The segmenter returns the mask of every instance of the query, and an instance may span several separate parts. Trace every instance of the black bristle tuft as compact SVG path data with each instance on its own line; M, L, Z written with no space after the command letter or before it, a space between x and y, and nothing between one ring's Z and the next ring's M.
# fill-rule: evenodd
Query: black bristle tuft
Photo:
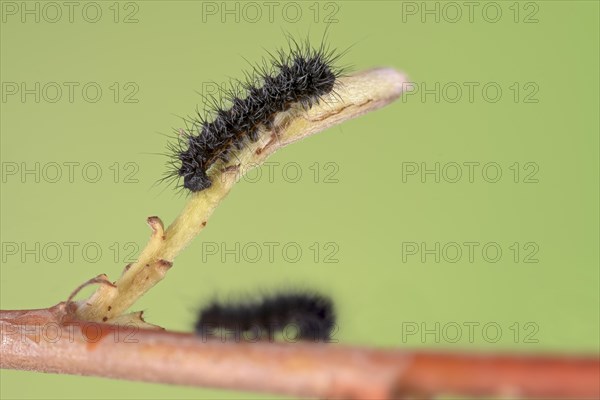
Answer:
M209 188L212 183L207 172L216 161L229 162L232 155L243 148L250 142L256 142L260 136L260 129L271 127L278 113L285 112L297 104L307 110L319 102L323 96L333 92L336 81L343 74L343 69L333 66L343 54L329 49L324 40L318 48L312 48L308 41L300 43L288 36L289 50L279 50L276 54L269 54L270 60L253 66L253 72L245 74L247 80L233 82L220 99L211 96L205 100L213 109L207 114L213 116L210 120L198 112L190 127L179 134L175 144L168 146L175 158L169 163L172 169L163 180L177 180L183 178L183 187L194 193Z

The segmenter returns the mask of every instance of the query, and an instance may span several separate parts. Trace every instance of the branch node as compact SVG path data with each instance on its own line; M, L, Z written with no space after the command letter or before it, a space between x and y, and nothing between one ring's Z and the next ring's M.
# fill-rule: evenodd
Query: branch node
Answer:
M147 218L147 222L153 231L152 236L157 237L161 237L164 241L164 225L162 221L159 217L155 216L152 216Z
M79 286L73 291L65 302L65 306L68 307L71 302L76 295L84 288L93 284L103 284L108 285L114 288L116 288L115 284L109 281L107 274L101 274L90 279Z

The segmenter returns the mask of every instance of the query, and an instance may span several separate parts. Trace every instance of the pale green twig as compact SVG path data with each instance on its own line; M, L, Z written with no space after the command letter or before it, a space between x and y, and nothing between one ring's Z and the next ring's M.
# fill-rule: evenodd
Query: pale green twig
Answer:
M206 225L210 216L242 174L264 162L267 157L280 148L330 127L384 106L400 96L406 81L404 75L392 69L382 68L364 71L338 80L335 92L306 112L296 109L291 111L276 121L274 130L262 132L258 141L251 144L236 154L232 161L226 164L215 164L208 173L213 183L210 188L193 194L176 220L165 231L161 220L157 217L147 218L153 232L150 240L137 261L127 267L120 278L112 285L101 285L91 297L78 303L76 314L79 319L90 321L114 321L148 290L161 280L172 265L174 259ZM138 319L134 317L132 323Z

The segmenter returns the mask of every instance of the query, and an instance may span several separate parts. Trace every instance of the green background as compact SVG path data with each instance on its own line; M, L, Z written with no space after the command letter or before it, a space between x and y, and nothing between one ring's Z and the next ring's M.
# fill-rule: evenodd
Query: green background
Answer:
M150 322L175 330L190 330L198 307L217 293L221 297L285 287L310 287L332 294L338 305L340 343L379 347L528 352L599 353L598 76L598 1L497 2L503 16L493 24L494 8L482 15L485 3L478 3L471 22L464 5L462 18L452 23L456 10L435 2L426 2L428 8L440 7L440 17L406 14L409 3L386 1L299 2L284 19L280 2L270 22L266 7L256 23L252 11L240 3L240 22L232 15L204 15L202 1L142 1L116 4L120 12L115 23L114 2L98 2L103 14L96 24L83 20L80 2L70 23L67 13L53 23L54 11L39 1L40 21L8 13L3 2L1 37L1 153L3 169L1 204L3 259L1 270L1 309L42 308L64 300L76 285L102 272L118 278L133 243L141 248L150 234L144 218L157 214L168 225L182 208L186 198L153 183L164 173L165 136L183 125L182 118L203 105L200 93L208 82L243 76L247 63L284 44L282 31L319 40L325 29L326 16L335 13L329 32L330 44L341 49L354 45L342 61L357 70L377 66L391 66L406 72L413 82L438 92L422 98L419 93L406 96L386 108L344 124L276 153L269 161L278 163L271 183L264 167L259 182L241 181L217 210L198 239L178 257L168 277L136 304ZM2 370L1 398L261 398L265 395ZM260 260L203 255L203 242L231 247L266 242L295 243L304 251L298 262L288 262L279 250L271 263L265 249ZM439 260L402 253L406 242L424 243L429 250L437 244L480 242L471 263L465 253L457 262L448 262L454 252ZM39 260L6 253L9 243L46 246L53 243L79 242L73 260L42 253ZM452 184L450 166L467 162L497 163L503 173L498 183L487 182L478 168L471 183L466 176ZM61 164L63 176L58 182L6 174L11 165L34 167ZM8 95L7 89L23 81L30 87L56 82L65 90L56 103L50 85L37 104L33 96ZM97 183L87 183L76 168L73 183L67 180L65 162L99 163L103 176ZM430 175L401 177L407 165L447 168L439 183ZM94 81L104 90L95 104L82 97L81 86ZM480 252L485 243L495 243L504 251L499 262L488 262ZM438 322L441 337L406 335L407 325L434 329ZM78 252L87 243L97 243L103 252L97 263ZM283 165L301 166L302 178L296 183L283 177ZM494 342L479 329L488 323L502 328L499 340ZM495 102L483 96L483 86L501 87L503 95ZM136 183L126 183L127 163L134 163ZM465 322L477 323L473 343L468 340ZM71 103L64 82L79 83ZM463 336L452 344L453 330L454 323L463 327ZM138 88L136 103L124 102L132 87ZM471 102L464 81L478 84ZM324 262L330 249L336 249L335 263ZM533 249L538 263L523 262ZM123 23L124 17L134 11L135 23ZM115 103L113 82L121 88ZM457 85L464 91L454 103ZM514 246L515 241L521 249L515 261ZM315 261L313 242L321 249ZM330 171L337 182L325 182ZM514 162L521 172L515 182ZM114 183L114 162L120 172ZM315 184L314 163L320 171ZM521 335L515 341L515 322Z

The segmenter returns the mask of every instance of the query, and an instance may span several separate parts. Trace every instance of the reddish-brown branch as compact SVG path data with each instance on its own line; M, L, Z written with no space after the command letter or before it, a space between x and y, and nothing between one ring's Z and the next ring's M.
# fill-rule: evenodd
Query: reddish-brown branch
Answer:
M69 374L88 375L123 379L186 385L213 387L325 398L362 398L375 399L429 397L444 394L467 396L497 396L551 398L599 398L600 360L596 357L487 355L377 350L328 344L288 343L223 343L217 340L206 340L191 334L70 320L65 303L47 309L0 312L2 342L0 367L5 368Z

